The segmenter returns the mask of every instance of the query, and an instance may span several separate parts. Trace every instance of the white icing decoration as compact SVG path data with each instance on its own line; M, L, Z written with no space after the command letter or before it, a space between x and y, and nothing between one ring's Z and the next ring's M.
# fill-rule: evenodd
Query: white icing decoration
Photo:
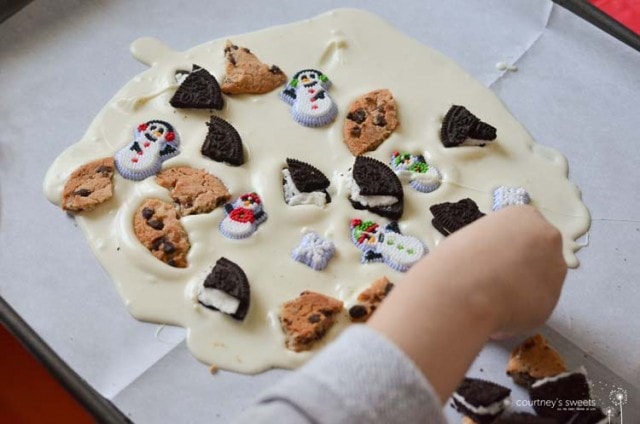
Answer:
M530 203L529 195L525 189L521 187L512 187L500 186L493 191L493 203L492 210L497 211L505 207L512 205L522 205Z
M315 270L321 270L325 268L335 252L335 247L333 243L324 239L319 234L312 232L305 235L298 247L295 248L292 253L292 257L297 261L305 264Z

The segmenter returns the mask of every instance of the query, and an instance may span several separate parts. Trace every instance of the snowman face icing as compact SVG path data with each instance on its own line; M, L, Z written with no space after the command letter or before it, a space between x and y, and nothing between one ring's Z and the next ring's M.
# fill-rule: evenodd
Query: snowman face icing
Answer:
M311 87L319 83L322 84L321 76L324 77L324 75L318 71L314 70L304 70L299 72L298 72L294 78L295 79L306 88ZM323 79L327 82L326 78Z
M142 124L138 127L138 131L140 131L141 135L145 137L147 141L151 142L164 141L174 141L175 135L171 126L167 123L163 121L149 121L149 122Z

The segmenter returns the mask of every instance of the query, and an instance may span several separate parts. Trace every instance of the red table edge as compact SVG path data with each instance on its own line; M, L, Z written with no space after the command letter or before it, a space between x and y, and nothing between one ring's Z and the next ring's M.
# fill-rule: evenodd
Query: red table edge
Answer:
M65 363L35 332L0 295L0 322L46 369L97 421L115 423L133 423L130 419L112 403L101 395Z

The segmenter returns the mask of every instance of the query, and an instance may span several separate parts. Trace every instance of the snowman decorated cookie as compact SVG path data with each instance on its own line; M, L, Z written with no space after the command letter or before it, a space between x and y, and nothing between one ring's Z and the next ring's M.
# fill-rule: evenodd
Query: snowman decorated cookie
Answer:
M426 247L418 238L401 234L397 222L393 222L383 227L373 221L363 221L359 219L353 219L350 224L351 237L352 241L363 253L361 263L383 262L398 271L405 272L429 251Z
M262 201L258 194L254 193L245 193L233 202L225 205L225 210L226 216L221 222L219 228L222 234L226 237L232 239L241 239L249 237L257 230L258 226L267 220L267 215L263 208Z
M338 110L336 105L328 93L331 82L322 72L314 69L306 69L297 72L289 82L280 96L282 100L291 105L291 111L293 119L301 125L309 127L319 127L324 126L330 123L336 118Z
M159 172L164 161L179 154L179 137L172 125L165 121L159 120L151 120L141 124L136 129L134 135L134 140L115 154L115 166L119 173L125 178L136 181L139 181L154 175Z

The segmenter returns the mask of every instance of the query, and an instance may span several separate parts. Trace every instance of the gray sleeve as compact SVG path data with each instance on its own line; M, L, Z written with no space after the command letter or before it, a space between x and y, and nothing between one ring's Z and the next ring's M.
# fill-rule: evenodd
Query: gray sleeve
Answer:
M308 363L297 371L290 374L260 396L255 404L241 414L235 422L242 423L281 422L286 423L419 423L446 424L440 401L428 382L414 364L398 347L381 335L365 325L353 325L343 332L336 341L329 345Z

